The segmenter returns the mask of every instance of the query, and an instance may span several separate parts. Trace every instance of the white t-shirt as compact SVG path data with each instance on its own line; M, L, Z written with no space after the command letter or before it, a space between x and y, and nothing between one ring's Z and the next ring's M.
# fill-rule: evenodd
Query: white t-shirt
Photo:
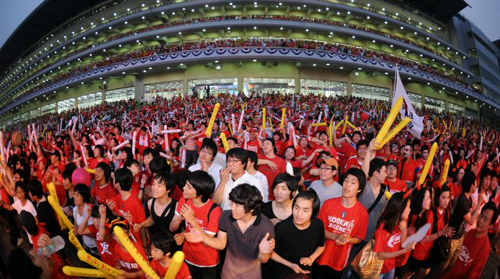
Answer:
M30 213L35 217L37 217L37 212L34 206L30 200L26 200L26 204L23 206L20 200L16 197L14 197L14 201L15 200L12 206L17 212L20 215L22 211L25 211ZM29 242L32 244L34 244L32 242L31 235L26 231L28 238Z
M215 163L212 163L208 170L208 174L210 174L214 180L215 182L215 187L217 188L220 182L220 173L223 167ZM201 170L201 163L196 163L198 164L193 165L188 168L189 171L192 172L199 170Z
M231 174L229 180L225 186L224 192L223 195L223 199L220 206L224 210L230 210L232 205L232 203L229 199L229 195L230 191L239 185L244 184L246 183L256 187L260 192L263 198L264 203L265 202L269 201L268 200L265 196L265 192L261 184L257 178L251 175L247 172L245 171L244 175L235 181L233 181L232 176Z
M269 185L267 179L267 178L264 174L259 171L257 171L255 175L253 175L254 177L258 179L260 183L263 188L264 192L264 199L267 200L268 200L269 196Z
M77 226L81 225L85 219L88 213L88 204L85 204L83 212L83 216L78 213L78 206L73 207L73 215ZM97 247L96 239L85 235L83 237L84 244L88 247L93 248ZM87 223L88 226L93 225L93 221L92 217L90 217Z

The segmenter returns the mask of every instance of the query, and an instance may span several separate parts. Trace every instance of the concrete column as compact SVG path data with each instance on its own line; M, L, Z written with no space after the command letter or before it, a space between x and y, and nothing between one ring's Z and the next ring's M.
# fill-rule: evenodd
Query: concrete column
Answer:
M447 100L445 100L445 111L448 112L449 110L449 101Z
M75 99L75 108L78 108L78 97L73 98Z
M237 79L238 85L238 91L242 93L243 93L244 87L244 78L242 70L242 67L238 67L238 75Z
M350 97L352 96L352 83L351 79L350 74L348 74L347 89L347 96Z
M421 94L421 103L423 109L425 106L425 95L423 94Z
M190 92L191 92L190 90L192 89L188 88L188 82L187 75L187 71L184 71L183 78L183 95L187 95L189 91Z
M142 76L138 76L136 77L135 86L135 100L138 102L142 102L144 99L144 85L143 78Z
M389 86L389 92L390 102L392 103L394 96L394 84L392 81Z
M304 93L306 92L301 92L301 88L300 75L300 69L296 67L295 70L294 78L295 80L295 93L301 94L299 93Z

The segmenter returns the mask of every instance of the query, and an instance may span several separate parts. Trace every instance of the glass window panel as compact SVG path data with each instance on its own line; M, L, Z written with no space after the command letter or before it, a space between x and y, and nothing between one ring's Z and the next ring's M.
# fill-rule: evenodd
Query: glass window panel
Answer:
M105 101L110 103L115 102L117 102L123 100L127 100L135 98L135 88L133 87L129 87L127 88L123 88L107 91L106 94Z
M149 84L145 85L145 101L152 101L156 97L171 98L171 97L179 95L183 93L183 81L170 81L161 83Z
M292 78L261 78L245 77L244 80L243 91L247 96L253 92L260 93L267 93L278 92L282 94L291 94L295 93L295 80Z
M358 97L370 99L388 101L390 100L390 96L389 89L387 88L373 86L357 84L353 84L352 87L352 96L354 97Z
M437 99L430 97L425 97L425 107L437 110L437 111L442 112L445 108L445 101Z
M220 93L229 94L233 95L238 94L238 81L237 77L232 78L221 78L199 79L188 80L188 93L192 95L195 91L201 99L208 93L208 89L210 94L215 94Z

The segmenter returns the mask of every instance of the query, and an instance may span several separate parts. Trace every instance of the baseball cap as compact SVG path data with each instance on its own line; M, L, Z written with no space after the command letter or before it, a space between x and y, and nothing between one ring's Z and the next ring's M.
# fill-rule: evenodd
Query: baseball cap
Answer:
M387 166L393 165L394 166L397 168L398 168L398 162L395 160L391 160L393 159L387 161Z
M318 161L318 165L320 165L324 163L332 167L335 167L335 169L338 169L338 162L333 158L329 158L325 159L321 159Z

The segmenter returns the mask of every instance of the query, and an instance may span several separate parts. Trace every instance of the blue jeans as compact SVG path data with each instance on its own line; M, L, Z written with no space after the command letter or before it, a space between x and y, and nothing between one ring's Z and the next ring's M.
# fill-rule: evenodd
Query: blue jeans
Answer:
M380 274L379 277L379 279L393 279L395 274L395 269L392 269L392 270L384 274Z

